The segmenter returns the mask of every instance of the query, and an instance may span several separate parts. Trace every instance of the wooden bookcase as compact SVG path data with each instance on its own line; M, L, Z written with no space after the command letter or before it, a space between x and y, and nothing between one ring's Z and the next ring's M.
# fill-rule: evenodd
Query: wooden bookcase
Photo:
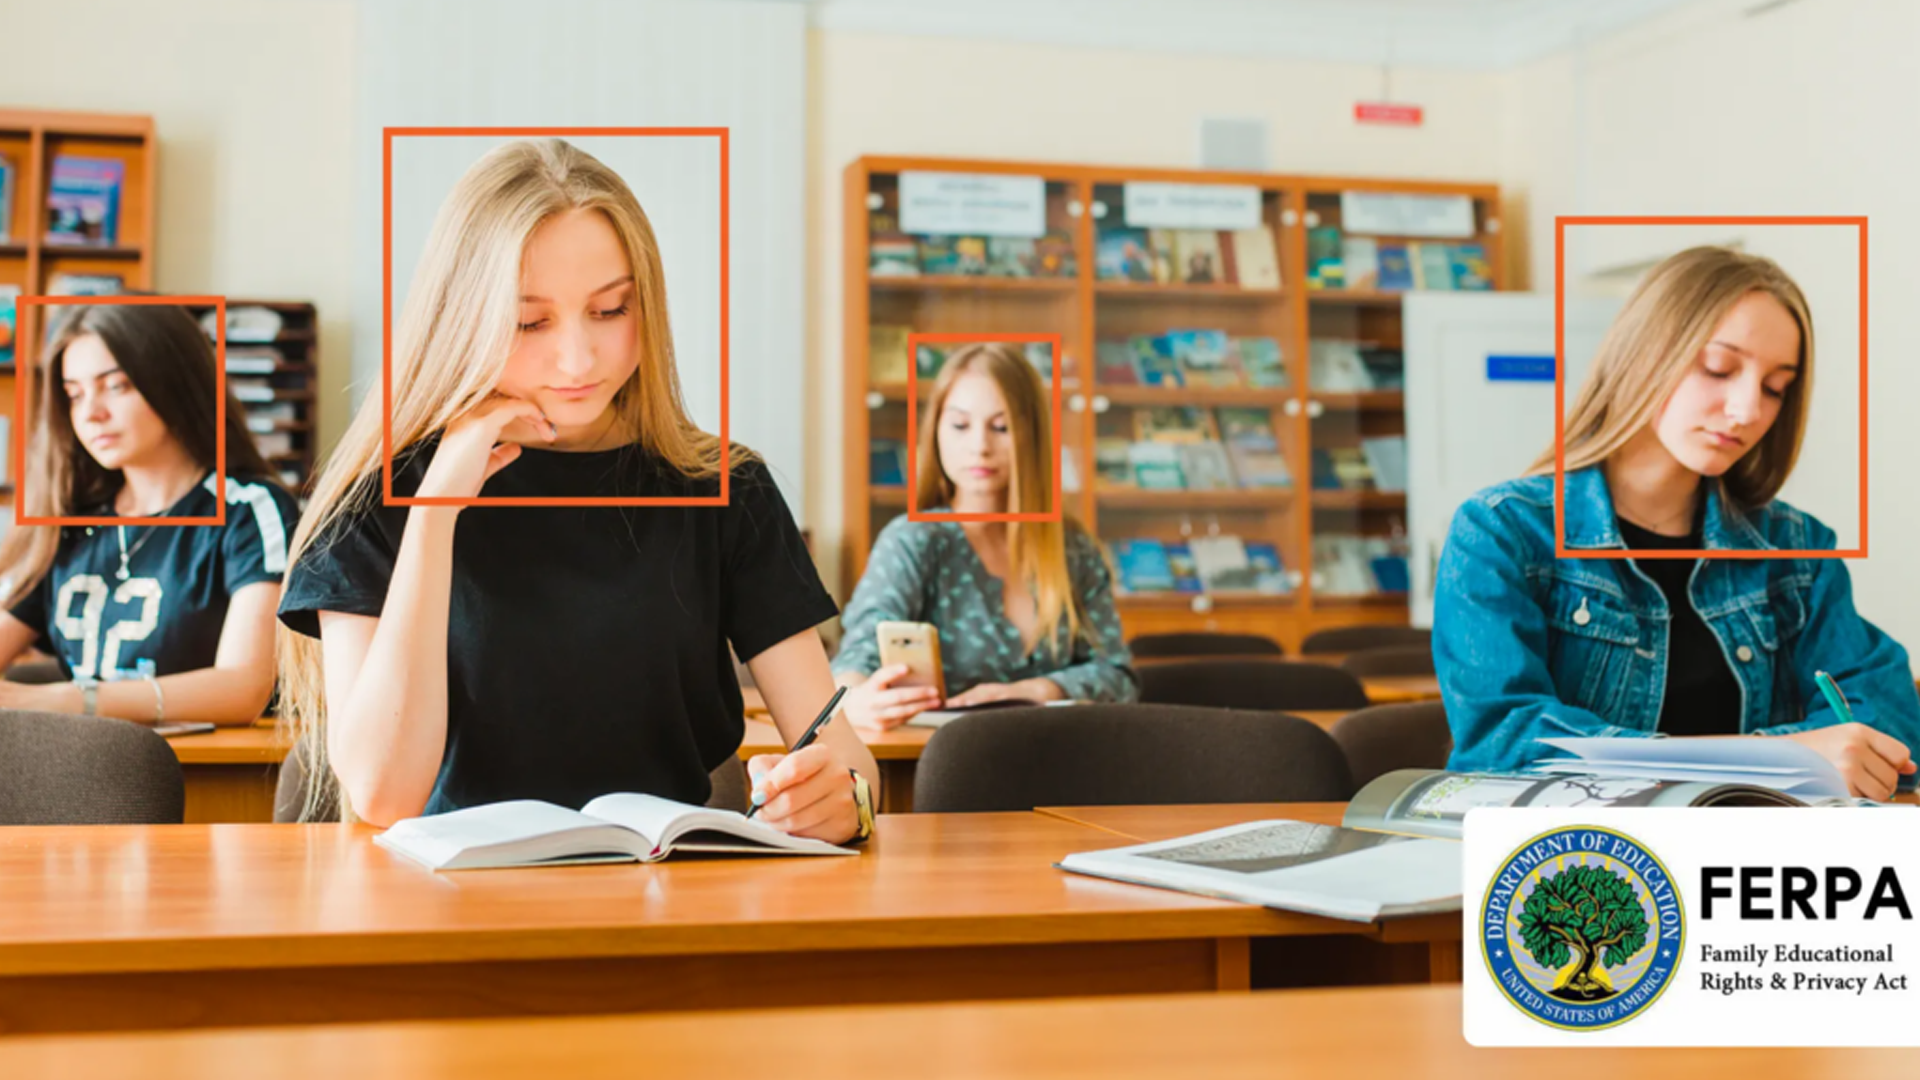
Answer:
M1308 289L1309 231L1341 224L1341 193L1355 191L1468 197L1473 203L1476 235L1454 241L1482 245L1494 290L1507 288L1498 186L1208 171L1121 168L931 158L865 157L844 171L844 523L844 590L851 592L880 527L906 509L905 488L876 486L869 481L874 439L905 439L906 387L871 376L870 327L899 325L930 333L1056 333L1062 336L1063 446L1075 460L1079 489L1066 492L1064 509L1110 545L1129 538L1174 541L1216 532L1274 545L1294 580L1290 593L1137 593L1117 597L1127 634L1209 629L1265 634L1294 650L1314 629L1359 623L1406 624L1407 594L1331 595L1314 566L1315 539L1333 536L1387 537L1405 529L1406 495L1374 490L1315 490L1314 451L1356 447L1362 438L1405 434L1403 394L1397 390L1324 392L1313 387L1309 359L1313 339L1361 341L1388 351L1403 347L1399 292ZM899 173L916 171L1042 177L1046 187L1046 229L1072 237L1074 264L1071 276L1021 278L965 276L876 277L870 274L870 214L897 214ZM1259 190L1261 219L1275 238L1282 287L1276 291L1221 284L1167 284L1101 280L1096 269L1098 230L1119 222L1126 182L1248 185ZM1148 490L1103 487L1097 477L1096 440L1130 431L1134 410L1161 405L1256 408L1266 412L1293 480L1290 489ZM1106 386L1096 378L1098 343L1180 329L1208 329L1278 341L1288 376L1286 388ZM1411 239L1377 235L1383 245Z
M150 289L153 275L156 201L157 141L151 116L0 108L0 154L7 158L13 171L12 207L0 245L0 285L17 287L22 295L45 295L58 277L71 274L119 276L129 289ZM115 159L123 165L115 243L110 246L64 246L45 242L49 216L47 201L54 159L63 155ZM43 327L40 310L28 307L15 315L16 356L22 342L33 340ZM0 365L0 414L16 421L14 365ZM11 503L14 491L7 485L2 502Z
M318 450L317 337L319 322L314 304L306 302L226 299L228 314L241 307L262 307L276 312L282 320L281 331L272 341L229 341L228 381L231 387L236 379L245 380L256 388L264 383L273 396L256 400L242 394L241 405L248 410L248 427L258 441L260 437L284 432L290 447L285 451L264 454L289 489L300 495L306 491L316 471ZM277 350L282 356L270 374L236 369L235 351L264 346ZM211 307L191 306L195 318L201 318ZM268 415L268 411L292 413L288 416Z

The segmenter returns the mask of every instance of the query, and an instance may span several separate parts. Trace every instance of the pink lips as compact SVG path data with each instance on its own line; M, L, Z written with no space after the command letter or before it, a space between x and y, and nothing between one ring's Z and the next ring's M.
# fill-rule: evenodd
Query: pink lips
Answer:
M1706 434L1722 449L1732 449L1744 446L1744 442L1738 438L1709 430Z
M600 387L601 383L596 383L573 387L549 387L548 391L558 397L569 400L581 400L588 397Z

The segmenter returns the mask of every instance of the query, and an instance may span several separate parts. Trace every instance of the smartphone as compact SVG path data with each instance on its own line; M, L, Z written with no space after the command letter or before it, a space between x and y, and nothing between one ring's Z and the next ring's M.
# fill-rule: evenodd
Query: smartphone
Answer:
M930 623L889 621L880 623L877 628L880 662L882 667L903 664L908 667L908 673L894 683L895 687L931 686L935 688L943 700L946 696L937 629Z

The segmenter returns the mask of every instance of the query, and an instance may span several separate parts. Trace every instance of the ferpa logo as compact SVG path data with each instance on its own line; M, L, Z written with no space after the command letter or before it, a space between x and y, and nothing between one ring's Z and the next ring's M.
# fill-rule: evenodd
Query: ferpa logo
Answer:
M1498 988L1514 1005L1543 1024L1574 1031L1606 1029L1628 1021L1652 1003L1673 979L1683 945L1684 919L1679 894L1664 865L1638 841L1616 830L1579 826L1554 830L1529 840L1503 861L1486 896L1480 922L1484 958Z

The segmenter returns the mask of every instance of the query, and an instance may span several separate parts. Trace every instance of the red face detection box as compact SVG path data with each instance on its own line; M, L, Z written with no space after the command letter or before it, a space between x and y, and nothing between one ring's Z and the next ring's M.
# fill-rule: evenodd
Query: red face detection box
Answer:
M66 515L34 515L24 512L31 505L26 488L29 479L26 464L34 386L44 373L40 370L35 339L43 339L45 329L20 333L15 391L15 421L11 448L13 475L18 478L15 524L26 526L220 526L226 525L225 479L227 455L226 432L226 299L219 296L155 296L105 295L101 296L20 296L13 299L17 309L47 307L49 325L55 308L91 306L155 306L210 307L214 310L216 452L214 469L216 513L210 516L130 517ZM28 321L23 316L17 320L24 329Z

